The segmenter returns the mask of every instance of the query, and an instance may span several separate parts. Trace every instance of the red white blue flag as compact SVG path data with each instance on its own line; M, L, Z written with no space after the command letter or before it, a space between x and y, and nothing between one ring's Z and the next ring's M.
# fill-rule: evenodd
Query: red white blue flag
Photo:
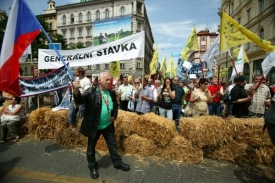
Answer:
M20 96L21 94L19 84L19 71L20 67L19 65L19 61L21 57L27 48L41 31L42 27L38 20L37 20L35 16L28 6L25 0L14 0L8 19L7 25L3 42L2 47L0 58L0 90L1 90L16 96Z

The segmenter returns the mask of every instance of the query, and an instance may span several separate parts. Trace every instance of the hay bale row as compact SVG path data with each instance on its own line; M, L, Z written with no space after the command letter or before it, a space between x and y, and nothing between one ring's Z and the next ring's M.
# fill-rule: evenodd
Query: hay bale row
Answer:
M274 148L267 133L262 134L263 119L242 119L230 118L226 120L213 116L206 116L195 118L180 118L180 131L177 136L174 122L163 117L150 113L143 115L139 115L132 113L119 110L119 114L115 124L115 135L117 144L119 149L127 153L146 157L153 156L157 156L192 163L198 163L203 161L203 157L234 162L240 162L256 164L271 164L275 162L274 157ZM71 148L77 147L86 148L88 139L79 133L68 128L67 111L61 111L53 112L48 108L40 108L31 114L26 125L22 128L35 136L37 140L55 138L56 143ZM98 150L108 150L106 143L103 137L99 138L96 148ZM78 130L82 121L78 121Z

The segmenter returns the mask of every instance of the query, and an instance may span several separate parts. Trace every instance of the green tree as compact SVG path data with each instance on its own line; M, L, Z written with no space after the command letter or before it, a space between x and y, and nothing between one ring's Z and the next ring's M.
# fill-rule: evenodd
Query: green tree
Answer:
M44 29L46 31L53 42L54 43L61 43L61 44L62 49L67 49L68 46L65 38L60 34L54 33L51 29L49 25L49 23L45 22L45 20L41 17L38 16L37 18L40 23ZM48 49L49 46L48 45L49 41L48 41L46 36L45 36L44 32L41 32L36 38L33 42L32 45L32 53L34 58L37 58L38 56L38 49Z

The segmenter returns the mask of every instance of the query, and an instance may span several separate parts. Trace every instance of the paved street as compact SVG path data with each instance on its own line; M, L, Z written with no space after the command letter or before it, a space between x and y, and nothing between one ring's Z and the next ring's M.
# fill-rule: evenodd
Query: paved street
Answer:
M128 173L116 169L112 166L108 152L103 152L97 153L97 158L99 165L99 171L100 177L96 180L91 179L88 171L85 154L85 150L70 150L57 145L52 140L40 141L35 141L32 136L27 136L19 140L17 144L10 142L0 145L0 183L32 183L71 182L87 182L122 183L131 182L135 183L172 182L224 182L275 182L275 172L274 167L267 167L263 166L255 167L246 167L224 162L209 160L201 164L189 164L173 161L155 158L143 158L127 155L123 155L123 160L131 165L131 169Z

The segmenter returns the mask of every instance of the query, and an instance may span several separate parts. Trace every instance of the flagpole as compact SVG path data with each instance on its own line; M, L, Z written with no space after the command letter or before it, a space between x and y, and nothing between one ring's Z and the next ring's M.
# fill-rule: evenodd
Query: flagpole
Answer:
M202 76L204 79L204 74L203 67L201 59L201 52L199 47L199 59L201 67Z
M52 45L55 51L60 59L67 70L69 74L70 75L72 80L75 80L75 78L67 64L65 62L63 58L59 52L56 48L48 34L41 25L41 29L48 40Z
M233 68L234 68L236 75L237 77L239 75L236 68L234 60L231 54L230 50L228 50L231 60Z

